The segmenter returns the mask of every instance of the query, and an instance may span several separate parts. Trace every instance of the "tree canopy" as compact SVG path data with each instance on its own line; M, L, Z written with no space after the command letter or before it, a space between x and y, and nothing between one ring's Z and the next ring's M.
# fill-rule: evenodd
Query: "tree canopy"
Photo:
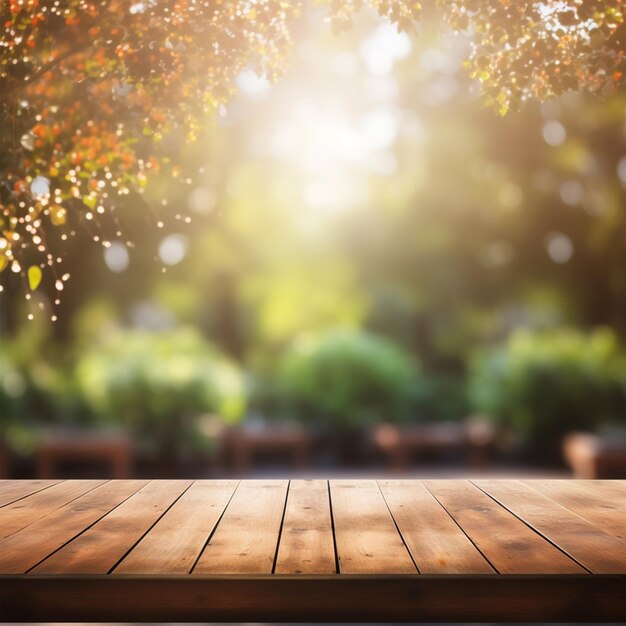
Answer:
M0 40L0 113L3 121L0 148L0 269L19 275L25 283L26 296L47 282L58 293L71 273L62 268L63 242L84 230L106 248L111 236L122 237L121 217L131 201L136 204L150 179L168 177L185 184L192 182L175 161L181 145L193 141L200 130L219 112L236 90L236 78L246 69L275 81L286 67L303 3L278 1L152 0L3 0L0 7L3 30ZM572 89L602 95L624 84L624 30L622 0L463 0L451 3L440 0L424 8L407 0L370 0L366 4L403 31L419 30L420 20L438 20L444 28L464 32L473 43L466 63L470 75L482 81L486 102L502 114L530 99L548 99ZM334 31L349 29L354 14L363 9L363 1L323 1Z

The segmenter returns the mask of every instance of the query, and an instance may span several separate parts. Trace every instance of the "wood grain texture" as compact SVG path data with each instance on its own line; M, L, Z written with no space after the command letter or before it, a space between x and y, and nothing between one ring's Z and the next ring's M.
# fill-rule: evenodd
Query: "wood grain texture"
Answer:
M482 480L474 480L474 484L532 527L593 573L599 574L620 573L626 574L626 541L606 533L584 519L545 496L518 481Z
M195 482L175 503L114 570L112 574L185 574L189 573L237 487L238 481L226 480L201 480Z
M192 481L184 480L150 482L71 542L56 552L30 572L38 574L107 574L125 554L189 486Z
M379 482L379 486L399 529L420 573L431 574L496 574L493 569L446 511L419 480L385 480Z
M233 622L390 621L431 622L577 622L622 621L626 604L626 574L622 558L625 541L603 526L622 515L621 491L626 483L598 481L402 481L244 481L106 481L67 502L72 493L55 484L0 508L13 521L19 512L42 515L0 542L0 611L3 621ZM332 540L336 543L341 573L336 572ZM13 482L0 483L0 495L13 487ZM87 481L66 481L85 490ZM55 499L42 497L51 490L58 490ZM489 563L502 575L490 574Z
M61 482L61 480L12 480L4 481L0 486L0 507L3 507L11 503Z
M287 495L288 481L268 481L246 481L239 484L213 536L201 556L192 574L260 574L272 572Z
M585 493L587 492L601 496L612 501L620 506L626 506L626 481L620 480L587 480L577 479L569 481L578 489L582 489Z
M0 601L4 621L53 622L132 622L173 623L188 622L205 623L218 622L384 622L469 622L496 623L509 622L596 623L604 621L619 623L623 621L626 587L623 576L435 576L423 575L401 576L267 576L259 577L238 576L230 577L181 576L171 577L132 577L110 576L82 577L28 577L0 579Z
M293 480L290 484L280 543L275 568L275 574L336 574L335 553L331 518L328 481L323 480Z
M417 570L402 540L376 482L372 480L330 480L331 501L335 530L335 536L340 572L346 574L416 574Z
M25 573L55 551L78 535L89 526L97 521L146 484L148 481L130 480L115 480L103 484L4 540L0 545L0 573Z
M566 480L525 480L524 483L539 492L545 495L607 532L623 539L626 539L626 506L620 505L596 492L592 493L588 490L580 489Z
M101 480L77 480L62 482L33 494L26 498L20 499L0 509L0 541L8 537L75 499L105 482Z
M467 481L455 480L440 480L438 481L424 481L425 485L452 516L467 535L500 574L568 574L585 573L584 569L476 487Z

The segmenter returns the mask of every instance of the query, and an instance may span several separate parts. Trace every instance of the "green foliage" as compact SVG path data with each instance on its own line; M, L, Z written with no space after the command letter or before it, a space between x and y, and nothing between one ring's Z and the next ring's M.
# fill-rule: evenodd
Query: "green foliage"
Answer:
M270 270L264 278L250 281L246 291L246 298L254 301L258 319L256 330L261 344L274 345L285 345L292 338L302 333L316 333L332 327L354 328L360 326L365 316L366 296L357 286L357 280L351 267L340 256L339 258L315 259L315 263L303 261L295 261L289 265L283 264ZM324 287L311 288L312 284Z
M291 47L289 25L300 12L300 3L280 3L273 0L260 0L254 3L177 0L170 2L112 2L93 3L82 0L9 0L0 4L0 18L4 29L0 36L0 119L7 132L0 134L0 271L9 267L15 273L25 275L29 266L30 290L37 289L42 278L59 292L63 289L56 276L66 274L47 246L53 241L64 241L75 233L75 226L86 219L98 225L94 240L105 246L117 227L106 229L107 222L118 223L114 213L128 194L142 194L149 178L164 177L178 181L181 169L173 163L176 143L195 140L196 133L235 91L235 79L247 67L275 80Z
M298 342L285 356L280 366L277 380L278 388L292 414L309 420L316 424L325 424L331 428L346 429L358 428L380 421L401 421L408 418L416 380L415 366L405 352L387 340L362 332L337 330L325 333L315 338Z
M179 324L195 324L205 335L242 358L247 368L265 373L250 403L270 417L286 413L350 426L362 419L356 412L326 414L317 405L326 399L326 387L311 400L292 397L287 404L272 376L280 350L302 332L320 333L337 326L369 329L407 347L435 377L420 376L411 407L417 419L455 419L467 411L462 370L468 354L521 326L535 328L611 326L623 335L625 308L626 159L623 87L604 100L570 92L541 106L529 102L518 114L497 118L473 95L462 62L465 58L495 107L501 108L501 88L515 101L553 95L572 86L597 94L624 83L619 73L592 69L622 63L624 27L614 11L603 26L607 38L588 40L567 66L563 62L575 49L560 46L539 21L528 40L524 37L537 3L469 1L425 5L417 37L400 36L410 50L384 77L372 73L363 53L379 29L390 32L370 11L355 18L350 31L334 38L316 11L305 11L306 28L297 31L298 53L292 55L290 75L259 96L242 91L217 127L206 128L197 143L187 142L185 119L202 103L186 90L196 46L212 45L241 27L261 34L265 26L240 20L214 25L213 39L198 41L198 35L153 14L172 9L169 3L148 4L122 35L137 51L150 16L157 41L177 32L192 41L151 50L145 67L116 60L114 72L77 79L81 64L104 44L115 50L119 44L101 36L112 23L106 14L93 47L56 60L53 68L28 84L10 113L0 157L1 199L6 202L0 244L2 330L11 339L0 350L9 366L8 389L22 394L0 397L0 427L80 421L97 409L102 422L131 425L139 435L161 436L169 422L194 429L188 394L179 393L166 411L144 406L157 401L152 393L128 390L131 409L91 398L87 408L69 372L74 354L111 350L97 338L148 303ZM257 58L255 42L236 45L222 56L204 60L192 88L206 80L223 86L209 110L230 99L235 76ZM50 311L50 271L27 270L47 244L68 270L56 268L63 294L58 320L46 341L35 342L38 306ZM145 227L142 199L153 203L167 230L180 210L175 229L189 239L188 254L179 265L163 268L153 260L165 231ZM126 273L113 275L102 261L102 250L70 236L87 231L98 238L135 241ZM39 44L29 52L23 38L5 55L16 84L49 56ZM389 121L396 138L366 151L344 152L346 136L361 144L370 120ZM158 72L153 81L130 80L127 70L151 72L166 56L182 61L185 78L170 80L172 72ZM61 204L35 202L31 186L36 176L45 176ZM571 242L570 258L556 258L549 246L555 235ZM513 419L507 401L497 416L528 436L530 425ZM360 2L333 2L329 11L341 18L362 6ZM399 22L399 3L368 3ZM466 34L456 39L432 19L437 15ZM7 252L25 243L27 254L15 268ZM26 292L36 319L27 323L19 294ZM279 54L269 49L272 70L280 71L288 46ZM173 166L160 158L179 159L184 171L172 183ZM60 39L48 26L23 33ZM75 169L79 197L63 198L73 191L68 168ZM152 176L141 199L132 193L135 178L142 190L150 171ZM237 3L221 4L214 18L237 9ZM560 18L574 3L564 2L551 20ZM569 410L541 423L571 419ZM23 22L28 4L15 2ZM85 306L96 295L104 308ZM185 206L193 215L193 225L185 224ZM283 19L268 24L267 38ZM67 32L83 31L72 19ZM23 317L19 346L13 341ZM575 3L580 14L593 4ZM114 3L118 10L127 13L130 5ZM108 126L87 125L91 117ZM538 63L536 50L548 47ZM125 123L118 137L116 119Z
M2 412L2 419L0 419L0 438L5 439L15 448L32 448L32 437L24 436L24 428L19 427L20 422L29 426L29 416L34 400L31 386L23 370L10 353L7 345L2 345L0 352L0 405ZM26 428L27 432L32 429Z
M423 376L416 394L413 405L416 419L420 421L457 421L467 417L470 411L466 390L466 383L464 375L437 372L437 373Z
M603 328L587 335L573 331L534 333L519 331L514 333L506 344L491 350L477 358L471 368L470 394L476 409L493 417L524 437L534 453L541 456L556 452L563 434L571 430L594 431L606 423L623 422L625 411L626 358L614 334Z
M472 77L478 78L483 85L487 104L505 115L510 108L517 109L522 101L538 98L545 100L574 89L603 95L623 84L625 59L624 48L624 19L622 11L622 0L527 0L457 0L453 2L438 0L438 4L446 11L446 20L456 29L471 32L472 51L466 64Z
M8 0L0 4L0 19L5 29L0 35L0 122L12 131L0 134L0 272L7 270L24 278L24 291L53 291L58 301L71 272L61 268L55 245L63 250L82 222L92 223L91 238L105 247L122 233L116 211L143 205L142 193L160 177L183 187L193 180L182 171L176 157L181 145L194 140L210 118L223 109L236 90L236 78L247 68L274 82L284 71L303 6L302 1L206 2L175 0L168 2L90 2L82 0ZM467 64L470 75L482 82L487 104L502 114L528 100L545 100L572 90L605 95L624 85L625 63L622 0L472 0L438 1L423 14L421 4L412 0L323 0L334 32L350 29L354 16L366 6L404 32L412 31L417 23L435 17L440 30L462 32L472 42Z
M161 445L166 444L169 437L195 438L196 419L203 413L215 413L226 422L234 422L241 417L245 408L245 391L243 377L237 368L204 342L196 332L186 329L157 333L136 330L115 332L80 356L76 369L77 382L89 405L96 414L123 426L144 440Z
M70 370L65 354L56 352L58 347L50 343L44 328L39 324L33 323L28 332L20 331L10 340L0 341L0 437L5 439L13 450L26 454L31 453L41 429L53 425L76 425L87 418L85 407Z

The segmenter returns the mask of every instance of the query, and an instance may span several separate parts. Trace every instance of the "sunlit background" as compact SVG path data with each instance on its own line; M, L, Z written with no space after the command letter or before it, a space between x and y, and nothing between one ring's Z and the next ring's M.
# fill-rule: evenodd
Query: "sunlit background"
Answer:
M239 93L207 126L196 145L174 146L186 165L184 190L156 185L146 191L149 205L124 215L125 234L103 249L84 237L68 243L67 265L75 269L65 286L58 320L29 319L19 298L3 310L0 361L2 472L5 477L118 476L326 475L388 472L439 475L491 473L617 477L626 474L625 386L626 254L626 95L622 91L601 102L575 93L501 117L483 105L478 88L463 68L468 42L425 23L414 37L364 13L349 33L336 36L314 9L303 21L287 74L273 85L250 70L238 76Z

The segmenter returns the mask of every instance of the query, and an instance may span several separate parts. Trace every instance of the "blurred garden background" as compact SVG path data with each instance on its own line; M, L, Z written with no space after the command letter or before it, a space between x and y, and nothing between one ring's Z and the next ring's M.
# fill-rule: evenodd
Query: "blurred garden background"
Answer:
M93 243L90 233L65 241L65 264L72 269L54 323L45 315L32 316L18 284L7 284L0 296L0 391L3 477L125 475L162 477L363 472L486 472L575 474L579 476L624 477L626 468L626 94L623 88L602 99L575 92L541 103L531 101L502 117L484 105L477 82L463 68L469 41L426 22L411 36L365 11L349 31L334 35L315 6L299 21L297 40L284 76L273 85L250 69L238 74L238 93L199 131L196 143L173 142L170 149L194 176L183 184L153 183L147 187L139 210L125 211L123 237L113 235L107 249Z

